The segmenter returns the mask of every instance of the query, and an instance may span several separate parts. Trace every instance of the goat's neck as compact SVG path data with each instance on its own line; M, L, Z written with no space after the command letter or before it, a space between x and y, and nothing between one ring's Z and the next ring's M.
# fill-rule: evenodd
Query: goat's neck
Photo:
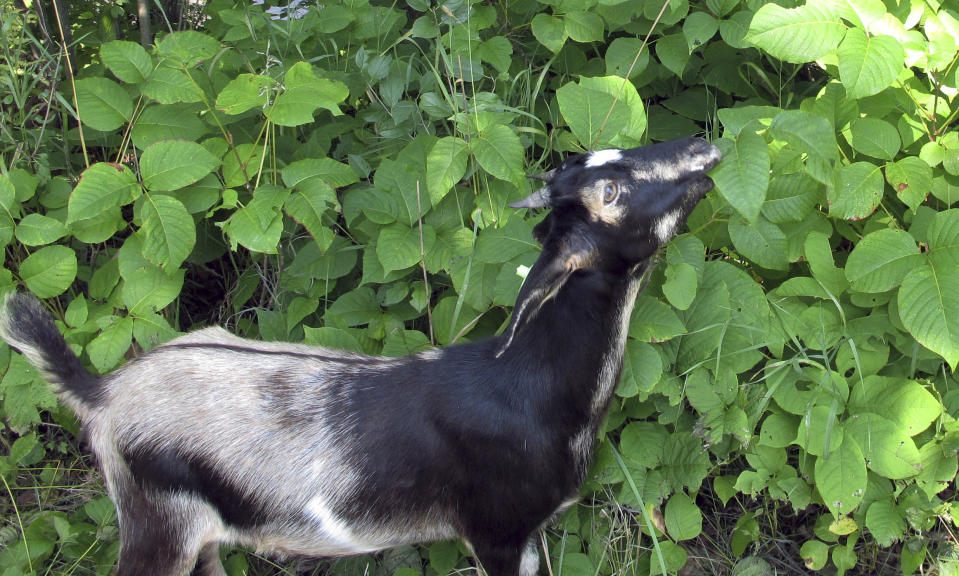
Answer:
M639 266L628 273L618 276L592 274L574 275L552 301L545 305L530 322L520 343L511 347L517 354L514 361L529 365L533 359L538 369L549 375L548 402L558 404L557 408L565 412L572 426L598 426L605 413L620 376L630 316L641 285L645 266Z

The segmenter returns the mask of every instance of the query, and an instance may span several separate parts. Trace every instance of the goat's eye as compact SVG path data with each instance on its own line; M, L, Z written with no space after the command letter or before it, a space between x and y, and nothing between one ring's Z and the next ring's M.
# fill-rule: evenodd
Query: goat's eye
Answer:
M619 188L617 184L613 182L609 182L611 183L607 183L604 189L603 200L606 205L614 201L617 197L619 193Z

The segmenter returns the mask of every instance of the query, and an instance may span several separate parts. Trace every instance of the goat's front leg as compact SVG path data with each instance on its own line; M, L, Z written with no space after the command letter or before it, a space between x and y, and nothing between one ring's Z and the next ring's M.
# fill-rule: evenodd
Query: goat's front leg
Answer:
M536 576L539 566L539 557L536 545L536 533L534 532L523 542L474 543L475 554L487 576Z

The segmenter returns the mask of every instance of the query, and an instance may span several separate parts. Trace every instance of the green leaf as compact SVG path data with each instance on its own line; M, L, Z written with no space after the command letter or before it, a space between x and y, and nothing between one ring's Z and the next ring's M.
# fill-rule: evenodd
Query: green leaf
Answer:
M868 376L861 383L857 382L851 392L849 403L849 412L873 412L894 422L911 436L916 436L943 414L943 406L932 394L917 381L891 377Z
M97 163L84 171L79 182L71 195L69 200L67 224L82 220L92 219L110 210L133 202L142 193L133 171L122 165L105 163Z
M817 571L822 569L828 561L829 548L827 544L818 540L809 540L804 542L800 549L800 554L807 569Z
M814 278L825 287L833 297L837 297L847 289L849 284L842 270L836 268L833 258L832 250L827 236L814 230L807 235L804 245L804 254Z
M769 129L775 139L784 141L792 147L795 151L826 160L833 160L838 156L835 134L831 125L827 119L817 114L800 110L786 110L781 112L774 117Z
M898 41L893 37L882 35L867 36L865 31L854 27L847 31L837 50L839 74L848 98L857 99L876 94L892 84L903 67L905 51Z
M886 121L873 118L858 118L850 124L849 138L850 145L858 152L876 158L889 161L893 160L900 149L901 143L899 133L893 125Z
M770 159L766 143L762 137L750 130L742 130L734 142L724 138L715 143L723 153L723 160L709 173L720 195L751 223L756 222L766 197L769 180Z
M905 231L893 229L881 229L867 235L857 244L848 258L845 269L846 278L851 282L853 288L859 292L874 293L884 292L896 288L907 274L923 261L914 238Z
M752 225L745 225L738 222L730 222L728 228L730 237L737 251L757 264L765 268L780 270L787 270L788 264L787 237L777 225L772 223L760 216Z
M519 138L510 126L495 124L485 130L473 140L473 153L477 161L484 170L499 179L516 183L522 182L524 176L523 165L525 157L525 150Z
M698 537L702 530L702 513L693 500L683 492L678 492L669 499L665 509L665 520L667 531L672 538L678 541L689 540Z
M859 446L869 468L883 477L893 479L903 479L918 474L921 469L919 451L907 431L894 422L876 414L865 412L858 415L845 424L846 439L852 438Z
M690 50L683 35L679 34L671 34L664 36L657 41L655 45L655 52L660 61L667 69L671 71L677 76L682 77L690 57Z
M340 188L358 182L359 178L354 170L349 166L328 158L308 158L291 163L283 168L281 172L284 184L291 188L312 185L311 180L316 179L333 188ZM335 203L335 196L332 203Z
M151 145L143 153L139 162L144 186L152 192L176 190L197 182L220 165L220 161L198 143L181 140L162 140Z
M411 228L405 225L397 223L381 229L376 244L376 250L377 256L385 272L396 270L403 270L419 263L422 259L420 240L420 232L418 228ZM431 227L423 226L424 248L431 246L435 240L435 233Z
M695 49L700 46L707 43L715 35L719 28L719 23L711 14L704 12L694 12L684 19L682 27L684 36L690 53Z
M577 42L597 42L603 40L604 24L602 18L598 15L591 12L574 10L564 14L563 19L564 24L567 35L573 40Z
M204 93L190 75L180 70L160 66L152 74L142 90L143 94L162 104L172 104L180 102L186 103L201 102L204 98Z
M455 542L449 541L444 541L433 544L429 546L429 559L431 567L439 574L448 574L452 573L460 557L458 546Z
M67 227L60 221L38 213L31 213L26 216L17 224L16 231L16 237L22 243L29 246L36 246L50 244L61 238L69 233Z
M896 192L898 197L915 213L917 209L925 200L932 186L932 169L926 162L915 156L908 156L894 163L889 163L885 165L886 180Z
M78 114L84 124L96 130L105 131L113 131L130 121L133 113L133 101L124 89L114 81L100 77L91 77L76 80L75 84Z
M663 293L673 306L681 310L687 310L696 295L698 281L696 269L691 265L685 262L679 262L668 265L665 271L666 280L662 288Z
M669 340L686 332L685 326L672 307L651 297L640 296L637 300L630 322L629 336L643 342L660 342Z
M477 260L484 263L497 264L510 261L521 255L538 251L538 244L531 238L532 232L528 223L521 218L513 217L503 228L493 228L485 230L479 235L472 253Z
M180 295L186 271L182 269L175 270L172 275L165 273L158 268L151 266L147 266L128 271L123 277L121 292L122 301L131 315L138 317L146 317L170 304Z
M768 446L774 448L784 448L788 446L796 439L797 435L798 426L796 417L784 414L771 413L767 416L763 422L760 432L759 443L764 446Z
M855 441L845 441L827 456L821 456L816 459L814 470L814 478L816 487L826 505L836 518L852 513L862 500L867 486L867 472L865 460Z
M137 148L144 149L157 141L169 139L198 140L208 131L207 127L198 117L195 105L178 103L167 105L150 105L139 115L132 129L132 139Z
M101 58L104 64L122 81L129 84L138 84L144 81L151 75L154 66L151 58L145 49L140 44L130 41L112 41L103 44L100 49Z
M333 240L334 234L332 229L323 223L328 203L331 199L335 202L335 191L321 180L316 179L307 184L300 185L290 194L284 205L285 211L295 220L305 227L321 250L325 251Z
M839 44L846 32L846 28L841 22L833 4L823 0L811 0L804 5L790 10L771 3L762 5L753 17L745 41L765 51L775 58L794 63L804 63L817 60L835 49Z
M297 62L284 75L284 92L278 95L269 114L270 120L280 126L297 126L313 122L313 113L318 108L328 109L335 117L343 114L338 105L346 99L350 90L340 82L317 77L309 62Z
M270 76L244 73L231 80L220 92L217 96L215 105L217 109L227 114L234 115L241 114L253 108L264 108L269 101L270 89L275 82Z
M881 201L883 193L883 177L879 166L866 162L856 162L838 169L831 187L826 191L829 205L829 216L849 220L860 220L872 214Z
M614 38L607 48L604 56L607 75L625 77L628 70L630 79L637 77L647 68L649 61L649 54L640 39L628 37ZM634 67L633 60L637 60ZM629 66L633 66L631 72Z
M513 52L513 45L505 36L494 36L481 44L477 50L477 54L483 61L488 63L501 73L508 72Z
M943 357L954 371L959 363L959 292L955 288L959 283L959 271L953 267L938 267L930 265L916 268L906 275L899 290L898 301L900 319L907 330L922 345Z
M877 500L870 505L866 513L865 525L880 546L888 547L904 536L906 526L905 521L894 502L890 500Z
M91 362L99 373L103 374L115 368L132 344L133 319L129 317L117 318L86 346L86 350Z
M19 275L31 292L39 298L51 298L64 292L71 286L77 274L78 265L76 255L69 247L60 245L53 245L41 248L26 258L21 264L19 270Z
M469 153L468 144L463 140L456 137L445 137L436 141L428 154L426 166L428 191L433 205L438 204L451 188L463 178L466 172Z
M252 201L235 212L226 223L225 228L234 244L238 243L253 251L271 254L277 253L277 248L283 229L283 220L282 213L279 209L284 203L290 192L286 190L270 186L262 186L255 191Z
M142 252L144 257L169 273L178 268L193 250L196 240L196 229L193 219L180 201L171 196L159 194L146 194L138 204L139 210L139 217L142 223L139 233L142 244Z
M562 116L569 125L572 132L585 148L598 149L610 147L629 148L639 145L647 124L646 114L638 94L632 84L619 77L609 76L605 77L582 77L578 84L569 82L557 90L557 98ZM621 94L617 102L616 95Z
M337 326L356 326L368 323L381 315L382 311L376 301L374 291L367 286L362 286L352 291L343 294L331 305L324 316L328 325Z
M554 53L558 53L565 43L568 36L565 25L562 19L540 12L532 19L531 26L532 32L535 38L543 45Z
M188 67L192 67L204 61L213 58L221 49L219 41L212 37L196 31L181 31L168 33L156 46L157 53L164 58L170 58Z
M633 396L640 392L645 393L651 392L663 375L663 368L661 356L652 345L645 342L627 340L622 375L617 393L623 397Z

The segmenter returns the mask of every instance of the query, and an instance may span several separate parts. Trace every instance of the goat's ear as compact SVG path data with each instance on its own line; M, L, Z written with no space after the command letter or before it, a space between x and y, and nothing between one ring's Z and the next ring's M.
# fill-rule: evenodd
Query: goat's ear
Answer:
M575 271L590 266L597 254L595 246L584 239L572 236L562 239L559 246L547 245L521 288L510 322L504 334L503 341L496 354L497 358L510 346L516 335L535 315L546 302L557 294L564 284Z

